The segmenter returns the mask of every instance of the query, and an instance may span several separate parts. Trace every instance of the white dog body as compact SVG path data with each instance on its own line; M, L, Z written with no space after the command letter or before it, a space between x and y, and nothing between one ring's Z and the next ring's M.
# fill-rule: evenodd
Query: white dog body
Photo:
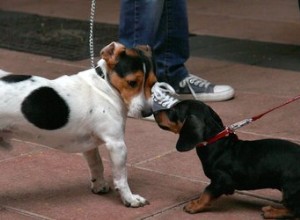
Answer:
M0 100L0 136L4 139L2 144L9 144L4 140L8 138L16 138L37 143L67 152L84 152L89 150L102 143L98 142L107 138L115 139L119 137L123 138L126 110L118 93L103 79L99 77L94 69L90 69L71 76L63 76L53 80L49 80L38 76L33 76L26 80L14 83L7 83L0 80L0 93L2 98ZM21 111L21 105L23 100L33 91L41 87L46 87L53 88L65 101L70 110L68 120L65 126L58 129L49 130L38 128L26 119ZM96 134L97 131L101 131Z

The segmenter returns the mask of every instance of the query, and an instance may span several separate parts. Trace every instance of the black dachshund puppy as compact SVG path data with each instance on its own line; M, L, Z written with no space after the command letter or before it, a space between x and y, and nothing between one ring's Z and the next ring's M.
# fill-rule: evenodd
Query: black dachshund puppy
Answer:
M282 203L284 207L276 208L269 206L263 208L263 217L267 219L274 218L293 218L300 217L300 146L294 143L288 141L276 139L268 139L249 141L239 140L235 134L230 135L205 146L196 148L197 153L201 161L205 175L212 181L205 189L200 198L190 202L184 208L185 212L192 213L203 212L209 208L212 202L222 195L233 194L235 190L252 190L266 188L272 188L282 191L283 197ZM171 131L179 134L179 138L176 145L177 151L187 151L192 149L200 143L210 139L220 132L224 130L224 126L219 116L207 105L199 101L193 100L186 100L178 103L170 108L155 112L154 115L157 123L163 129Z

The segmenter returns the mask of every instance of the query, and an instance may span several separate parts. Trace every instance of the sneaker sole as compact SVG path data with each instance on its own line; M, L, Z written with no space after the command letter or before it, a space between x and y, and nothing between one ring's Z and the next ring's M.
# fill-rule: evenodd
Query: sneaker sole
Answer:
M224 101L229 100L233 98L234 98L234 89L230 89L230 90L220 93L200 93L196 94L196 99L204 102L215 101ZM180 99L185 100L190 99L194 99L194 96L191 94L178 94L180 95Z

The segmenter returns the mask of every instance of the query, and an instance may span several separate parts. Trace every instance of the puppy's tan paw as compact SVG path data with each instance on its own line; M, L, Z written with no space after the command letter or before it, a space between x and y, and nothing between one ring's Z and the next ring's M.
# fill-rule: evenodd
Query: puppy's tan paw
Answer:
M194 200L190 202L186 205L185 205L183 209L184 209L184 211L188 213L193 214L201 212L206 211L212 206L209 205L201 204L201 201L200 203L198 199L196 200Z

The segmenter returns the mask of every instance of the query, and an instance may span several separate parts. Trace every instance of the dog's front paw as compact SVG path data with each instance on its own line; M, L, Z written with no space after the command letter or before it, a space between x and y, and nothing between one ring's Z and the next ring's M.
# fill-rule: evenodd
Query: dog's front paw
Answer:
M123 202L126 207L132 207L136 208L138 207L142 207L146 205L150 204L146 199L140 196L135 194L135 195L133 194L130 199L126 199L126 201L124 198Z
M185 208L183 208L185 212L192 214L199 213L197 212L202 212L207 210L212 206L203 204L198 200L194 200L188 203L188 204L183 207Z
M93 193L98 194L105 194L105 193L109 192L110 189L109 184L105 181L104 180L100 181L96 179L92 179L94 180L91 180L91 189Z

